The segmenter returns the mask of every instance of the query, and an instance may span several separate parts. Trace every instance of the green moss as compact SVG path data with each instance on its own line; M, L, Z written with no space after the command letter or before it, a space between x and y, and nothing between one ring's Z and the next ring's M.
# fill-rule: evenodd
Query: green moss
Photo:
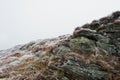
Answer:
M94 41L90 40L89 39L84 37L79 37L81 38L75 38L70 40L69 45L72 50L75 51L87 50L91 50L90 49L95 47Z
M70 41L74 43L74 44L78 44L88 42L89 40L87 38L83 37L79 38L75 38Z
M54 49L53 52L56 56L63 56L65 54L70 52L71 51L68 47L62 46L59 47Z

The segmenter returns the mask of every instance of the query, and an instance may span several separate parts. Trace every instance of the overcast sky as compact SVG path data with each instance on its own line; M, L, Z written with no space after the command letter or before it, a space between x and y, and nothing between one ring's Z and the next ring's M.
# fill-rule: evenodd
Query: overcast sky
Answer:
M75 28L75 27L80 26L86 23L88 23L95 19L98 19L104 16L108 15L112 12L119 10L120 10L120 0L0 0L0 50L2 49L6 49L12 47L16 45L21 44L27 43L33 40L42 39L47 38L56 37L60 35L67 34L71 34Z

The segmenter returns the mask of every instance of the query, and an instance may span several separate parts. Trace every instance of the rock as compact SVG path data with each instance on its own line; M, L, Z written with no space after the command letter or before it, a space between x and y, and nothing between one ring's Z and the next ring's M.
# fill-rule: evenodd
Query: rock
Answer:
M53 52L56 56L61 56L70 52L72 51L67 47L63 46L61 46L59 47L54 49Z
M72 35L66 35L60 36L56 38L50 39L40 40L34 41L24 45L17 46L13 48L6 50L1 50L0 53L0 78L3 80L120 80L120 11L117 11L110 15L102 18L98 20L95 20L80 27L76 28Z
M84 28L80 28L80 29L75 31L73 34L73 38L79 37L83 37L81 36L89 38L93 40L97 40L96 39L93 34L96 32L93 30L88 29Z
M94 41L93 41L89 39L84 37L79 37L81 38L75 38L70 40L69 44L69 48L70 46L71 50L76 51L85 51L94 49L95 45Z
M64 65L59 68L62 69L65 74L65 76L66 76L71 80L88 80L86 79L91 80L104 80L105 78L106 75L107 77L107 73L103 71L100 71L100 70L99 66L90 64L85 64L81 62L80 64L79 61L75 62L77 61L68 59L66 63L64 63Z
M90 24L83 25L81 28L77 27L74 32L73 34L73 38L78 37L79 37L83 36L88 38L89 39L96 41L97 48L98 47L105 49L109 53L110 53L116 56L119 56L120 58L120 44L119 44L120 42L118 38L120 37L120 17L119 19L120 15L120 11L116 11L118 12L114 12L112 15L99 19L101 20L96 20L94 21Z

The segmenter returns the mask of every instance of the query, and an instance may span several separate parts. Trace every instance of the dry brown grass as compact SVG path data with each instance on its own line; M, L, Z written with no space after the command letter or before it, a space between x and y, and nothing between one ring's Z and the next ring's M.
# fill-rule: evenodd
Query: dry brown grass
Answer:
M118 57L111 55L107 56L109 55L105 55L107 54L102 52L104 51L99 51L99 53L97 53L93 51L94 52L81 52L83 53L72 52L67 55L66 56L66 57L71 55L72 56L78 57L78 58L86 64L95 64L100 65L103 69L108 70L120 69L120 62Z

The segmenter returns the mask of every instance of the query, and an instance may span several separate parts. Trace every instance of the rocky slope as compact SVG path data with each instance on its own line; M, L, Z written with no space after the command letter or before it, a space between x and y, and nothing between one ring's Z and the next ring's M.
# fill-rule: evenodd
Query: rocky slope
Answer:
M86 24L82 26L76 28L72 35L66 35L60 36L57 38L41 40L34 41L24 45L19 45L7 50L1 50L0 53L0 80L120 80L120 11L117 11L106 17L104 17L98 20L95 20L89 24Z

